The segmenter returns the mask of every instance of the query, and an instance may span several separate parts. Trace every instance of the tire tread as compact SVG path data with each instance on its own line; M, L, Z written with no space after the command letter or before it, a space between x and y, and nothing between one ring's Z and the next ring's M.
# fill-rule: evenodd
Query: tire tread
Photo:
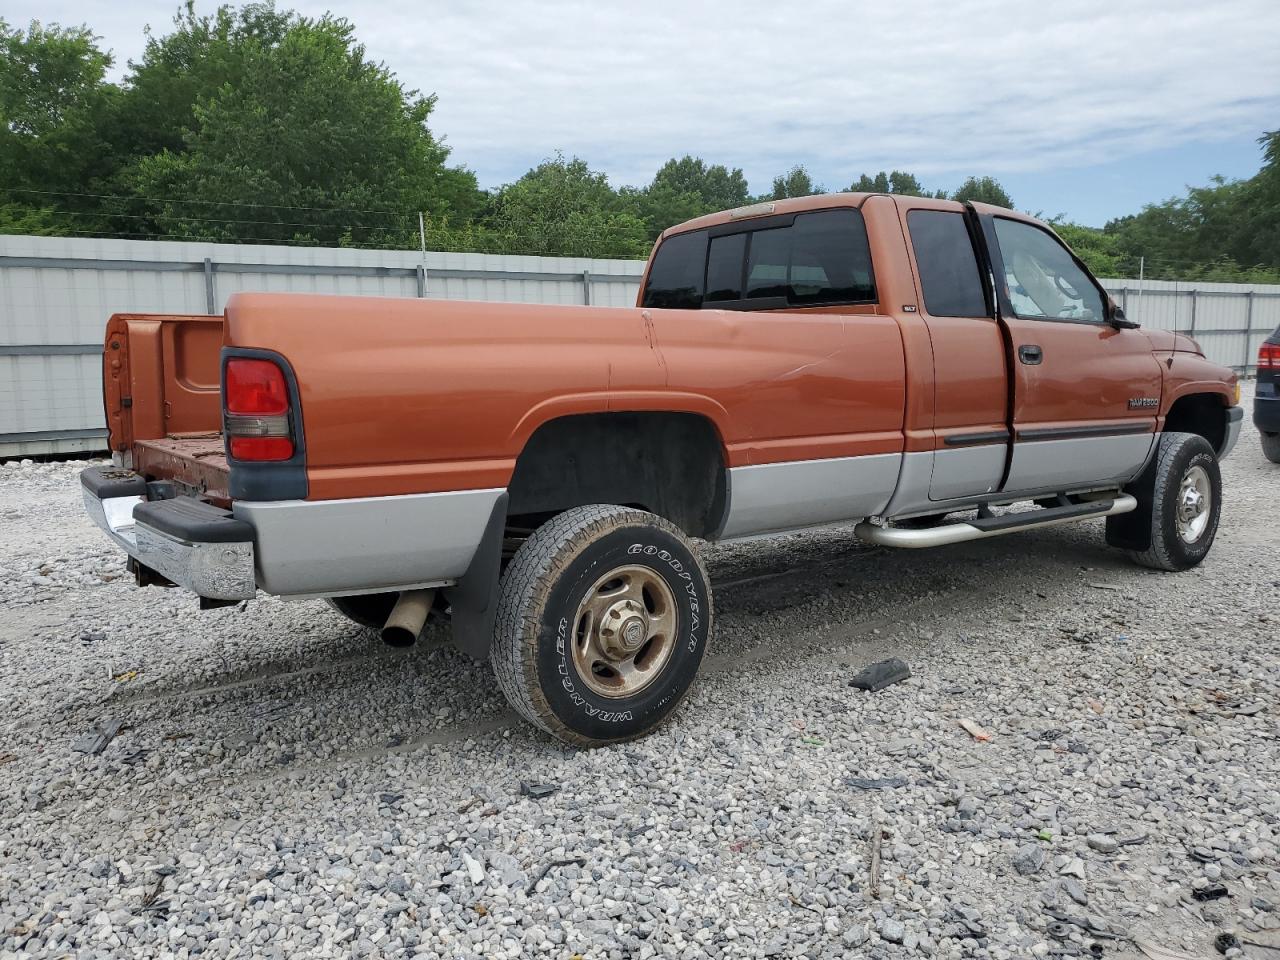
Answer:
M604 504L573 507L541 525L519 548L504 573L500 587L490 659L500 688L511 705L527 720L553 736L578 746L593 746L643 736L648 730L617 739L599 740L583 736L565 725L550 707L538 684L536 658L539 629L545 604L556 582L577 556L593 542L621 527L640 525L653 526L687 542L684 533L664 518L633 508ZM705 581L710 582L699 554L691 548ZM670 716L689 690L689 684L666 715ZM711 596L707 595L708 619L712 617Z
M1169 432L1160 435L1153 491L1152 533L1149 547L1144 550L1128 550L1129 557L1139 565L1166 572L1173 572L1185 569L1186 565L1173 556L1169 548L1170 544L1164 534L1163 519L1160 508L1164 502L1171 484L1181 484L1182 477L1173 475L1172 464L1189 443L1206 442L1198 434Z

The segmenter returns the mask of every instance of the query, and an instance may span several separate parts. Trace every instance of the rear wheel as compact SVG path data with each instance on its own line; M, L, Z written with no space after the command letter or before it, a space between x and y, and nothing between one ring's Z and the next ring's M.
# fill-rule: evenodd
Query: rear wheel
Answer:
M491 659L499 684L510 703L528 720L563 740L580 745L598 745L642 736L667 719L688 691L705 654L713 614L708 576L687 538L668 521L637 509L595 504L566 511L539 527L515 554L502 579Z
M1145 496L1150 498L1150 546L1145 550L1129 552L1135 561L1151 568L1169 571L1185 570L1197 565L1207 556L1216 535L1221 507L1221 481L1219 467L1213 448L1199 435L1183 433L1161 434L1154 464L1154 483Z
M1273 433L1261 432L1261 444L1264 455L1271 463L1280 463L1280 433Z

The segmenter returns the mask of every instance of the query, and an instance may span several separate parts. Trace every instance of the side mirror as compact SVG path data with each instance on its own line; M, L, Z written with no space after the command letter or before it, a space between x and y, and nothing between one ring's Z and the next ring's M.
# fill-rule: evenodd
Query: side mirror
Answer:
M1117 305L1112 305L1109 322L1115 329L1136 329L1140 327L1138 323L1127 319L1123 309Z

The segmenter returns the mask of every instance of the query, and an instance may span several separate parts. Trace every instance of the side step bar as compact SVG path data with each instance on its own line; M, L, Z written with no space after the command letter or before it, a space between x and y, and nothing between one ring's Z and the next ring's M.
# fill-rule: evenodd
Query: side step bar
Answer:
M1095 500L965 521L927 529L901 529L883 526L864 521L855 526L855 533L862 539L879 545L906 548L926 548L997 536L1017 531L1045 528L1095 518L1131 512L1137 507L1137 500L1129 494L1118 494L1112 498Z

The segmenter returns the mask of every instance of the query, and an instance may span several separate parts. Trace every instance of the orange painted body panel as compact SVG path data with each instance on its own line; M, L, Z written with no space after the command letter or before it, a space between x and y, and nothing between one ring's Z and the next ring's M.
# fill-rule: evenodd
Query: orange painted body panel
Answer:
M1162 371L1141 329L1118 330L1108 325L1016 319L1007 320L1014 351L1025 344L1042 347L1044 361L1037 365L1015 364L1014 424L1020 429L1132 420L1143 421L1154 431L1158 408L1130 408L1129 400L1141 397L1161 399Z
M1001 430L1007 426L1008 402L1008 375L1005 346L1000 324L993 318L931 316L918 281L920 271L909 240L908 215L912 210L931 210L963 215L964 207L959 202L926 198L896 197L897 215L911 269L902 272L912 280L913 303L917 305L922 339L927 338L918 351L917 376L922 407L914 417L908 416L909 450L928 451L944 445L946 437Z
M715 425L730 466L900 451L905 366L897 323L885 316L812 311L765 313L659 310L283 295L241 295L228 303L226 341L237 346L274 349L287 358L299 382L311 498L324 499L506 486L524 443L540 425L561 416L627 410L662 410L703 414Z

